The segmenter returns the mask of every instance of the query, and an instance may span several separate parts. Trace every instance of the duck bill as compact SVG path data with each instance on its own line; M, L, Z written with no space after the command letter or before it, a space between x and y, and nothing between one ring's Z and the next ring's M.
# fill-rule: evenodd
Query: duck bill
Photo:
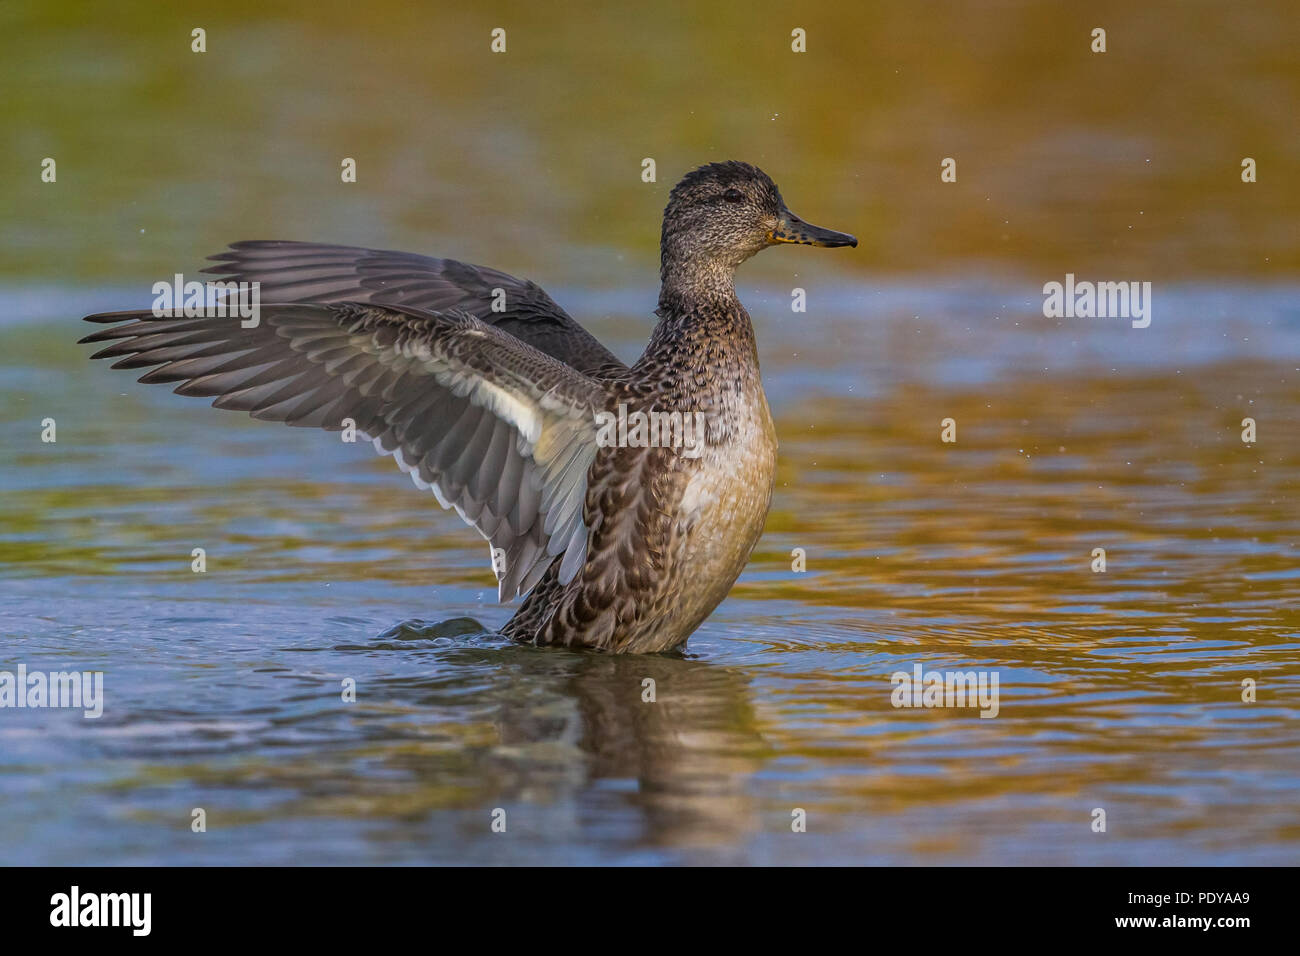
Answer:
M769 232L768 236L771 243L791 243L827 247L857 247L858 241L853 235L824 228L803 221L788 210L785 210L776 227Z

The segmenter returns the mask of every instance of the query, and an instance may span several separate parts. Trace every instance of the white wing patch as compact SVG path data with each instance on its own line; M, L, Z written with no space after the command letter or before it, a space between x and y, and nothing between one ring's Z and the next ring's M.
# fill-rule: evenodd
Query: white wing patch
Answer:
M567 585L586 561L588 531L582 519L587 473L596 454L594 417L588 435L582 425L564 416L570 409L545 395L536 403L523 399L501 386L465 371L455 370L442 358L420 347L414 355L405 349L407 358L421 360L449 391L511 425L518 434L516 450L527 463L521 481L530 481L543 492L536 517L547 540L541 548L523 550L522 560L530 565L522 576L516 576L519 594L527 591L538 581L553 558L563 555L558 579ZM452 509L495 547L513 544L515 537L530 532L529 528L510 528L504 516L495 514L487 504L479 505L477 515L472 519L461 501L451 500L438 482L427 482L420 476L420 461L408 462L400 445L391 451L383 447L382 439L362 434L381 455L391 454L402 472L408 474L417 488L431 490L442 509ZM506 593L506 575L494 560L493 570L499 580L499 600L504 601L515 595ZM502 542L493 541L493 535L505 530ZM561 413L547 420L547 409Z

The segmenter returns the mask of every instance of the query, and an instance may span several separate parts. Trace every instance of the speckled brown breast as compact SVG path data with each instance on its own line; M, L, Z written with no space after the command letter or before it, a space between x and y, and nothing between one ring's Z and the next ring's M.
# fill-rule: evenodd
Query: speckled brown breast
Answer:
M677 516L678 546L672 569L672 590L677 597L660 623L658 633L644 636L646 642L672 647L685 640L725 597L744 568L762 532L771 501L776 461L776 437L767 404L760 387L748 415L737 423L737 434L724 445L710 447L696 464L673 509Z
M611 382L610 407L705 414L707 439L698 457L688 457L681 448L602 448L589 471L584 520L590 530L587 559L578 576L561 586L554 566L504 629L509 636L538 643L638 652L664 651L680 645L727 595L760 537L771 499L777 448L774 428L762 387L749 317L735 299L719 305L698 307L686 315L671 315L661 321L643 359L626 376Z

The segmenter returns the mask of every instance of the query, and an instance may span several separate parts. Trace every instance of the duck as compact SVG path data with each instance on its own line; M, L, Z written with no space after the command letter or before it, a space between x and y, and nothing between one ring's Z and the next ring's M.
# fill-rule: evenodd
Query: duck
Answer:
M534 283L491 268L410 253L300 241L260 240L234 242L203 270L228 290L244 283L260 291L256 323L166 309L97 313L85 320L109 326L79 340L102 346L91 358L115 360L114 369L146 369L139 382L176 385L173 391L263 420L340 432L351 428L489 541L500 601L523 600L499 632L518 643L617 653L660 653L679 648L724 599L751 557L771 506L778 442L761 379L753 322L734 290L736 269L759 251L782 244L856 248L855 236L809 224L789 211L775 182L754 164L728 161L706 164L686 174L671 190L662 220L658 317L641 358L625 365ZM660 427L606 428L613 415Z

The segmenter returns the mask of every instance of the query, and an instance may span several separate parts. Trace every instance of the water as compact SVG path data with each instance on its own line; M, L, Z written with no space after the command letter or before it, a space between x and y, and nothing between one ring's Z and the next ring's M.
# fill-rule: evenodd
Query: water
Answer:
M1295 863L1300 856L1294 794L1300 779L1296 520L1300 326L1292 287L1165 288L1150 330L1111 320L1044 320L1036 289L969 282L835 286L808 315L790 314L780 289L741 289L757 319L765 377L783 449L768 530L735 591L677 656L616 657L512 646L491 633L510 613L496 604L485 544L382 459L323 434L252 422L85 362L76 319L88 297L112 304L118 290L38 294L49 315L1 324L0 422L8 439L0 471L0 583L4 605L0 668L104 670L106 711L96 722L67 711L4 711L0 723L0 839L4 863L713 862ZM919 662L927 669L997 671L1001 713L892 708L889 675ZM617 350L635 355L652 288L565 298ZM39 443L39 420L57 420L58 443ZM938 441L944 417L957 420L957 444ZM1258 443L1239 440L1244 416L1257 419ZM208 833L189 832L193 808L207 811ZM206 548L208 572L190 571L192 548ZM1108 833L1090 831L1094 807L1107 809ZM793 809L808 812L808 833L790 832ZM1090 571L1093 548L1106 548L1107 572ZM490 831L493 809L506 810L507 834ZM1258 683L1256 703L1240 701L1244 677ZM792 549L806 550L807 572L791 571ZM655 680L657 702L642 702L643 679ZM356 703L340 699L346 678L356 681Z
M0 7L0 124L7 134L0 215L0 670L103 670L106 705L99 721L66 711L0 710L0 863L1300 863L1297 639L1300 634L1300 178L1295 175L1300 26L1290 3L1094 2L1085 17L1052 2L823 4L792 17L789 3L609 5L575 20L514 0L483 12L379 0L298 5L232 0L199 16L182 5L16 0ZM676 656L624 658L514 647L491 634L511 613L497 604L485 543L382 459L328 435L253 422L87 362L85 313L150 305L149 289L238 238L312 239L453 256L535 279L624 359L636 357L650 331L660 214L673 181L700 162L737 158L763 166L801 217L860 236L858 250L774 249L745 264L738 287L753 316L781 449L774 508L751 563L730 596ZM1153 282L1153 324L1043 318L1041 287L1065 277ZM890 674L924 668L998 673L1000 713L893 708ZM788 52L792 27L807 29L808 53ZM495 26L508 29L508 54L487 49ZM1088 50L1095 25L1109 33L1106 55ZM957 183L939 181L942 158L957 159ZM208 53L190 52L193 28L207 29ZM40 181L42 158L57 159L57 183ZM357 182L340 182L342 158L357 159ZM42 419L56 419L58 443L40 442ZM1240 181L1245 156L1258 160L1258 182ZM808 313L790 311L794 287L807 290ZM944 418L956 419L957 443L939 441ZM192 549L206 549L207 572L190 571ZM190 832L195 808L207 811L207 833ZM1256 419L1258 442L1240 440L1245 417Z

